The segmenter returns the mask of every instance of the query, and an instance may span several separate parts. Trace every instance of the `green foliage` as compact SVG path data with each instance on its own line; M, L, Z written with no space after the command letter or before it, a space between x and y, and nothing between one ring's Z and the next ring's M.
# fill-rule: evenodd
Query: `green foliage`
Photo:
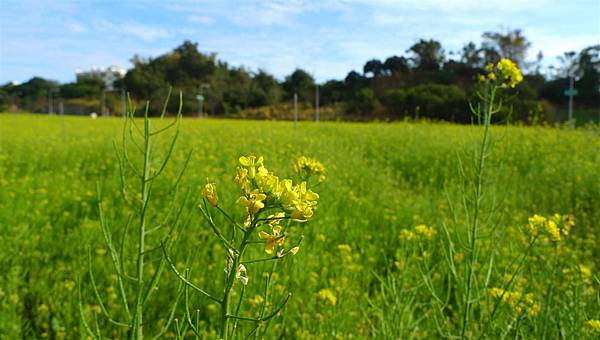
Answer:
M285 90L287 99L292 99L294 94L297 93L299 102L300 101L312 102L314 97L315 85L314 78L310 74L305 71L301 69L296 69L291 75L287 76L285 80L282 84L283 89Z
M79 79L73 83L68 83L61 86L59 93L61 97L66 99L79 98L86 98L88 99L93 98L95 99L100 98L104 87L104 84L101 79L89 78L84 77Z
M540 74L542 54L533 63L524 60L531 44L520 29L484 33L481 45L470 42L464 45L459 56L446 55L441 41L421 39L407 50L405 55L394 55L384 59L371 59L365 62L361 70L349 72L344 79L326 81L320 85L320 105L336 112L335 119L355 119L359 113L361 119L395 119L403 117L419 118L424 117L462 123L470 122L467 103L476 99L468 94L477 91L477 79L489 62L495 62L504 57L512 59L529 71L524 81L516 90L509 93L515 99L507 102L497 120L530 123L552 123L566 120L563 113L568 99L563 93L569 84L568 75L573 73L578 94L575 98L575 111L591 112L600 100L600 47L596 45L587 47L578 52L565 52L561 67L552 74ZM271 119L288 119L287 111L277 112L276 108L290 105L294 94L298 93L298 100L305 105L314 105L316 80L300 67L280 81L264 70L251 71L243 67L233 66L217 58L216 53L203 53L197 43L187 41L162 56L147 58L133 56L133 66L122 79L115 81L114 88L127 91L134 99L151 101L150 115L158 115L162 110L161 102L170 86L184 94L183 115L196 116L200 107L197 97L202 86L204 99L202 107L205 114L233 117L267 117ZM36 77L21 85L6 84L0 88L0 106L19 111L48 112L48 91L53 93L55 112L59 101L64 102L67 113L80 113L100 112L102 85L99 80L80 79L72 83L62 84ZM106 105L113 114L121 111L119 91L106 93ZM178 103L173 99L166 107L169 114L177 111ZM587 121L597 119L596 115L585 114L579 117ZM435 103L423 105L424 97L430 97ZM96 105L77 105L81 99ZM417 89L424 89L430 93L419 95ZM457 94L457 98L446 96L447 92ZM259 111L269 114L245 114ZM417 98L409 103L403 98ZM432 85L451 86L444 89ZM413 102L419 102L419 112ZM398 94L411 92L411 96ZM439 109L445 105L449 110ZM463 99L462 105L456 102Z
M327 165L328 181L318 187L320 207L310 225L301 231L305 236L299 253L278 267L283 274L273 279L273 291L284 295L286 286L294 293L282 313L269 325L269 336L285 338L439 338L453 332L439 325L458 325L456 286L447 284L454 274L448 268L448 245L443 226L451 232L464 232L464 214L453 215L454 202L460 202L463 183L456 154L470 155L482 132L481 128L440 123L300 123L295 130L290 122L263 122L183 119L180 138L162 178L153 184L152 222L162 222L170 210L168 195L192 147L194 152L180 183L180 201L190 192L180 218L181 236L174 238L170 255L181 274L190 266L190 280L211 292L218 292L226 263L222 260L223 248L197 210L206 177L219 183L219 198L237 221L243 217L244 208L234 205L238 190L230 175L239 155L261 153L272 168L285 172L291 156L309 154ZM129 251L134 252L135 228L125 231L129 209L123 209L119 168L111 141L121 137L123 119L62 118L0 114L0 245L0 333L7 338L78 338L85 334L79 315L76 279L87 271L86 245L90 243L97 287L113 316L121 319L127 314L119 302L119 284L100 227L96 187L98 180L102 188L102 205L117 243L125 234ZM492 130L485 207L495 206L496 214L483 216L497 226L497 236L482 234L481 249L494 250L494 271L490 273L490 284L501 288L515 253L523 252L523 228L532 214L574 214L577 224L561 246L546 242L531 251L518 279L521 292L532 293L541 307L539 316L522 318L502 304L488 333L490 338L515 337L517 319L520 338L595 338L585 329L585 320L599 319L598 293L600 193L600 147L597 130L494 126ZM179 281L165 270L144 314L148 334L156 334L169 320L168 308L178 297ZM220 310L207 298L190 294L190 311L204 338L216 338ZM128 334L102 317L91 286L82 285L83 307L93 328L96 314L99 328L109 330L111 338L126 338ZM425 223L438 231L431 239L405 240L400 232ZM147 271L154 274L162 257L159 250L148 253ZM455 244L455 262L460 274L465 269L464 249ZM168 138L153 145L158 158L168 150ZM587 282L576 269L581 263L592 270ZM430 289L449 305L441 313ZM250 318L260 312L260 305L247 304ZM158 245L161 233L149 233L149 244ZM183 326L185 312L181 305L174 314ZM228 226L226 217L214 216L216 225ZM489 316L484 308L474 310L484 322ZM262 292L253 288L244 293L251 298ZM495 303L482 291L483 305ZM252 271L269 272L270 264ZM172 327L164 338L176 336Z
M453 121L468 122L469 120L467 101L467 97L464 91L459 87L454 85L424 84L405 89L398 89L388 90L384 95L383 100L390 115L399 118L408 116L420 118L436 118L444 115Z

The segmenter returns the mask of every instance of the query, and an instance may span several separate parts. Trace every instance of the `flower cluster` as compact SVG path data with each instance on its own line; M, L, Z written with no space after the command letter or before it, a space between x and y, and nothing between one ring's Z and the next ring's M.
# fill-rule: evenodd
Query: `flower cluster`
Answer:
M568 235L575 223L573 216L556 214L550 217L546 217L536 214L533 216L528 218L528 223L527 228L532 236L536 236L542 232L547 234L552 241L561 241L561 235Z
M434 237L437 232L433 227L429 227L423 224L414 227L413 230L403 229L400 232L400 237L407 240L420 239L425 239L430 240Z
M586 321L586 324L589 329L600 334L600 320L590 320Z
M323 164L316 159L303 156L299 156L293 164L293 168L296 173L300 174L303 178L307 178L311 176L318 176L318 181L322 182L326 179L325 172L325 168Z
M521 314L526 312L528 316L533 316L537 315L540 311L540 305L535 302L531 293L523 294L519 292L515 292L507 291L501 288L492 288L488 291L490 296L496 299L501 299L501 302L511 307L517 314Z
M258 236L265 244L265 252L273 255L277 246L283 246L285 238L284 228L279 224L283 220L293 220L297 222L305 222L312 218L317 207L319 195L308 188L307 181L296 183L290 179L281 179L266 168L264 164L264 158L251 155L240 157L234 181L242 191L242 195L237 199L237 203L245 207L247 214L245 228L254 228L259 226L256 222L261 214L267 211L271 213L261 220L268 227L268 231L259 231ZM321 163L313 159L302 156L294 165L294 169L298 172L304 172L306 180L312 175L324 176L325 168ZM203 190L203 195L211 205L218 206L218 197L215 183L207 183ZM299 251L297 245L286 252L281 251L276 254L280 257L289 254L293 255Z
M242 190L243 194L238 200L238 203L245 206L248 214L251 218L259 213L262 209L282 209L284 213L281 217L287 217L300 222L304 222L312 217L316 208L319 195L308 189L306 180L296 184L290 179L285 179L281 180L264 166L264 161L263 157L250 156L244 157L239 157L239 165L235 181ZM275 224L270 224L273 228Z
M203 195L207 200L210 204L216 207L218 204L218 198L216 184L214 183L207 183L204 188L202 194L203 192Z
M320 290L317 294L318 299L323 302L332 306L335 306L337 303L337 298L331 289L327 288L325 288Z
M481 75L479 77L480 81L484 81L488 80L493 81L500 81L501 86L513 88L524 80L521 72L518 66L511 60L506 58L502 58L496 65L491 63L486 66L486 69L488 72L487 76Z

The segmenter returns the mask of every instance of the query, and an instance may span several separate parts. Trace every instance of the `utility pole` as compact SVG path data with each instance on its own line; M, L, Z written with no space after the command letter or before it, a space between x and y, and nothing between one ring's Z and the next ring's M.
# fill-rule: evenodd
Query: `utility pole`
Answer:
M58 108L61 119L61 126L63 130L63 132L65 131L64 120L64 104L62 100L59 103L59 104Z
M569 79L569 89L565 90L564 94L569 97L568 108L568 124L570 128L574 128L573 115L573 97L577 95L578 93L577 89L574 88L574 76L570 74Z
M106 109L106 89L104 89L102 90L101 101L101 114L103 117L107 116Z
M125 117L127 116L127 112L126 97L125 90L123 87L121 90L121 99L122 113L123 117Z
M293 108L294 122L294 126L297 127L298 117L297 105L297 101L298 97L296 92L295 91L293 98Z
M199 102L199 105L198 118L202 118L203 116L203 108L204 98L205 100L203 93L204 88L208 88L211 86L210 85L205 83L201 83L199 87L199 93L196 97L196 98Z
M319 86L320 85L316 84L315 95L315 118L317 123L318 123L320 119L319 104Z
M52 88L49 88L48 91L48 112L51 116L52 115L54 114L53 109L53 103L52 92Z

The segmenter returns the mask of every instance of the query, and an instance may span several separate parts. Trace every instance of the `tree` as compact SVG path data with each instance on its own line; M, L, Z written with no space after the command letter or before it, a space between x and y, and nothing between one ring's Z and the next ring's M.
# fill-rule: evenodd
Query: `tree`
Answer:
M322 85L320 89L320 103L323 105L329 105L334 104L340 102L344 100L346 96L345 85L343 81L335 80L329 80Z
M383 70L385 74L390 75L401 74L409 72L409 65L408 61L405 57L391 56L386 59L383 65Z
M312 101L314 95L315 87L315 82L313 78L310 74L305 71L301 69L296 69L293 73L286 77L282 85L287 94L287 98L289 99L293 98L294 93L297 93L299 100L306 101Z
M426 40L422 39L408 49L407 52L412 52L414 56L412 58L417 68L423 70L434 71L439 70L440 66L444 61L445 58L441 43L435 40Z
M483 50L488 52L490 55L494 54L490 51L495 51L500 57L511 59L521 67L525 67L525 59L527 51L531 45L531 44L522 33L520 29L508 30L504 32L485 32L482 36L484 40L482 44Z
M461 56L461 61L469 67L474 68L481 67L483 59L481 56L481 52L473 42L469 42L469 43L463 46Z
M369 73L373 76L371 77L376 77L381 75L383 71L383 66L382 62L376 59L373 59L366 62L363 68L363 74L366 75Z
M350 93L356 92L359 89L363 87L367 86L368 83L366 78L364 77L359 73L353 70L354 71L349 72L344 81L344 83L346 90Z
M276 79L265 71L260 69L259 72L253 77L251 85L250 94L249 105L255 107L270 105L274 105L280 101L282 94L282 90Z
M92 98L97 99L101 96L104 85L103 80L95 78L84 77L79 79L75 82L69 83L60 86L60 93L61 97L66 98Z

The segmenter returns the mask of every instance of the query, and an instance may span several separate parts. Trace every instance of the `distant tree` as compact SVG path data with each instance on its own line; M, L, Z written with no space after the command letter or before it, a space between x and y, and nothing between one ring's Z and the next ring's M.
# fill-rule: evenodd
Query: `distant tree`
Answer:
M280 101L282 94L282 90L278 82L274 77L263 70L259 70L259 72L252 77L249 102L250 106L256 107L276 104Z
M485 45L480 48L480 53L482 54L483 62L484 65L492 64L496 64L501 58L501 54L499 52L496 48L489 46Z
M482 36L484 40L481 47L491 56L491 50L495 51L500 57L511 59L521 67L525 67L525 59L527 51L530 48L531 44L522 33L522 31L518 29L514 30L508 30L504 32L485 32ZM485 60L491 62L495 62L492 60Z
M421 118L425 117L429 118L460 122L469 122L469 114L466 94L464 90L457 86L453 85L427 84L422 84L414 87L399 89L391 89L387 91L382 100L386 109L392 117L400 117L409 116L417 118Z
M461 61L469 67L473 68L477 68L482 66L483 59L481 56L481 52L473 42L469 42L469 43L463 46L461 56Z
M583 104L598 108L597 107L600 102L600 44L584 48L579 54L577 60L577 70L579 76L575 85L579 90L579 94L578 101Z
M320 88L320 101L322 105L329 105L341 102L346 99L346 94L345 85L343 81L335 80L329 80L323 84Z
M358 91L359 89L364 87L368 85L368 82L366 78L359 73L353 70L354 71L349 72L344 81L344 85L345 85L347 91L351 93Z
M312 101L314 96L315 86L315 82L313 77L307 72L301 69L296 69L293 73L286 77L282 85L286 92L286 96L289 100L293 97L294 93L298 93L298 99L301 101Z
M66 98L93 98L97 99L101 96L104 85L103 81L100 79L85 77L80 78L75 82L64 84L60 86L60 93L61 97Z
M372 114L378 104L378 101L373 91L369 88L361 88L352 95L349 101L348 111L352 113L367 114Z
M445 58L441 43L435 40L426 40L422 39L408 49L407 52L413 52L413 60L417 68L423 70L434 71L438 70L444 61Z
M366 62L363 68L363 73L364 75L371 74L373 78L374 77L380 76L383 72L383 64L380 60L374 59L373 59Z
M385 74L390 75L400 74L405 73L409 71L409 61L404 57L392 56L387 58L383 64L383 70Z
M3 87L3 89L6 94L6 101L10 102L10 104L21 110L36 112L47 112L48 106L48 96L49 92L52 92L54 97L56 97L59 87L59 83L55 81L46 79L39 77L34 77L27 81L19 85L8 84Z

